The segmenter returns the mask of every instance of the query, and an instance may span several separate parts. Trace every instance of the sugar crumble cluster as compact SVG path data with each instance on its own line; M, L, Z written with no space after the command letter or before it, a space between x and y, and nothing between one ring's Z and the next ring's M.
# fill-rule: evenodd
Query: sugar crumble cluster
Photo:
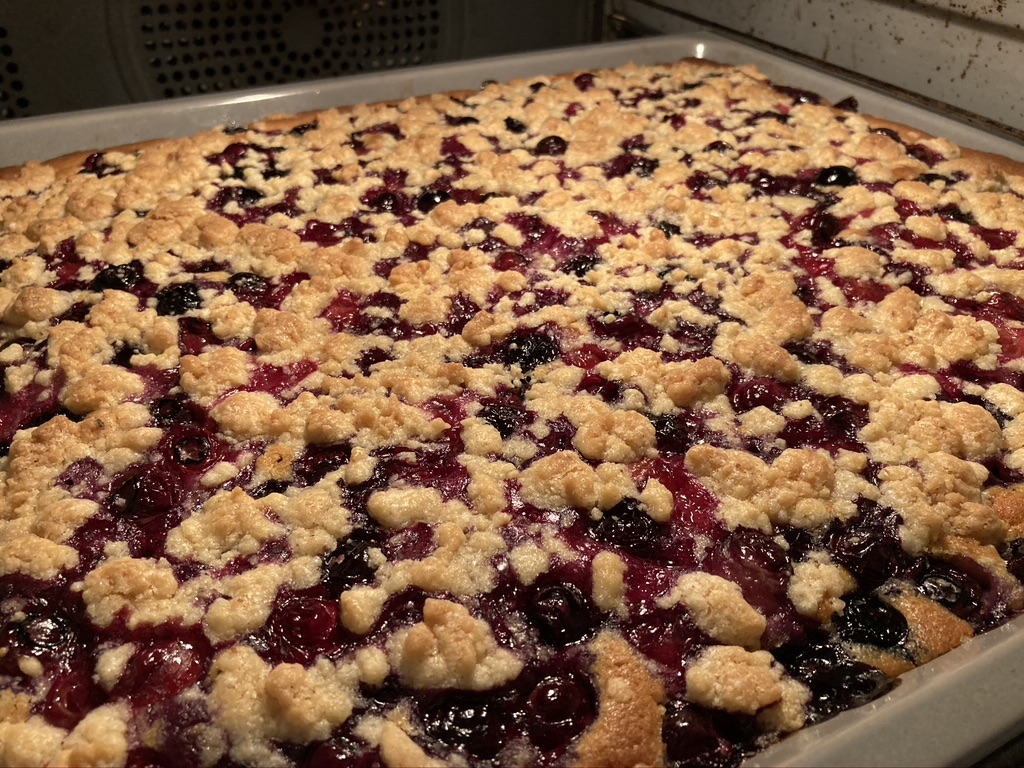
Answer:
M0 171L0 765L247 766L732 765L795 730L882 695L897 676L1010 619L1024 604L1024 180L1016 165L825 104L814 94L773 84L754 70L694 61L487 85L478 91L327 111Z

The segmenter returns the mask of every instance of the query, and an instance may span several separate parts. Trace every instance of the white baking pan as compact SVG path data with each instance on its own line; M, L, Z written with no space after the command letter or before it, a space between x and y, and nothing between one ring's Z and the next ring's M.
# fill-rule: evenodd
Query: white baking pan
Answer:
M621 65L627 62L654 63L695 56L733 64L754 64L775 81L816 91L833 102L851 96L858 100L861 112L908 124L963 145L1024 161L1024 149L1020 144L917 106L869 86L715 34L679 20L680 34L561 50L449 64L248 91L10 121L0 125L0 167L152 138L186 135L221 124L243 124L274 113L289 113L367 101L378 101L448 90L475 88L488 79L499 80ZM796 734L746 762L750 766L932 766L973 764L1024 730L1024 616L904 676L898 686L884 698Z
M732 64L755 64L771 78L785 84L811 89L834 102L853 95L860 103L860 111L910 125L967 146L1024 161L1024 146L917 106L850 79L790 61L772 52L727 39L681 19L673 21L673 28L692 31L672 35L438 65L234 92L0 122L0 167L49 158L76 151L96 149L153 138L187 135L222 124L244 124L271 114L290 113L355 103L388 100L449 90L478 88L483 81L561 73L578 69L617 66L628 62L657 63L688 57L705 58Z

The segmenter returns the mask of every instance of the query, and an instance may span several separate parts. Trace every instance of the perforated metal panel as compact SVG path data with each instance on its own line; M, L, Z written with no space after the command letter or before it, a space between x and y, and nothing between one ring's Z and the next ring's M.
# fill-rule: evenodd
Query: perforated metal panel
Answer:
M114 51L129 91L136 98L148 99L216 92L426 63L450 57L451 44L459 38L461 16L452 0L384 0L339 2L330 0L191 0L187 2L135 3L111 2L112 37L123 42Z
M9 31L5 26L0 26L0 119L23 116L29 114L30 103L25 92L25 85L19 74L19 66Z
M514 52L581 44L595 37L602 0L211 0L0 0L0 120L204 94L229 96L233 91Z

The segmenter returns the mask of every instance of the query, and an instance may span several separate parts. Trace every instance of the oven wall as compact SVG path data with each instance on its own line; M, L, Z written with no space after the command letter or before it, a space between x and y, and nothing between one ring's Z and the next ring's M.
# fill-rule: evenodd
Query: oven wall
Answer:
M518 52L577 45L595 40L602 27L604 0L275 0L190 0L186 2L131 0L0 0L0 120L202 94L212 94Z
M761 0L609 0L614 13L668 32L672 13L682 13L929 98L970 112L1024 133L1024 3L997 0Z

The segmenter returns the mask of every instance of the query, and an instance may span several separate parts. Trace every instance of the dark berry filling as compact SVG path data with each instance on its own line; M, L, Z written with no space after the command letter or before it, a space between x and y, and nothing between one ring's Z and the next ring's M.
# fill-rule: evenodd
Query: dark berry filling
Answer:
M839 646L820 639L809 639L805 642L795 643L776 649L773 653L790 674L809 688L812 696L809 706L809 721L815 722L826 718L840 711L866 703L886 693L893 685L891 679L884 673L863 663L855 661Z
M527 729L532 742L543 750L548 750L566 743L586 729L596 714L596 694L590 682L583 675L555 674L544 678L536 685L526 702Z
M526 605L526 615L539 633L542 642L555 646L563 646L577 642L587 636L593 631L598 617L596 609L585 595L576 587L568 583L538 587L533 591Z
M603 512L598 520L591 523L591 531L598 540L608 545L621 548L633 554L642 555L650 555L657 551L665 533L662 526L655 522L635 499L624 499L612 508Z
M845 187L853 185L857 183L858 179L854 170L845 166L832 166L821 170L814 180L815 184L822 186L836 186Z
M157 310L158 314L167 316L182 315L201 306L202 302L197 285L189 283L171 285L157 293Z
M837 615L834 620L839 636L851 642L867 644L886 649L898 648L909 636L909 626L906 619L901 612L874 594L859 596L849 596L844 598L845 606L841 614Z
M101 270L93 280L92 285L93 290L117 290L129 292L143 279L143 269L141 263L137 261L133 261L127 264L107 266Z
M558 156L562 155L566 152L568 145L566 141L561 137L552 135L542 138L536 145L534 149L534 154L541 156Z
M524 373L528 373L539 366L556 360L561 352L557 341L542 330L525 330L512 335L502 344L499 354L504 363L509 366L517 365Z
M340 542L336 549L324 558L323 573L323 582L331 593L337 595L356 586L368 584L374 580L376 569L372 564L368 550L376 545L372 540L353 534L350 538Z

